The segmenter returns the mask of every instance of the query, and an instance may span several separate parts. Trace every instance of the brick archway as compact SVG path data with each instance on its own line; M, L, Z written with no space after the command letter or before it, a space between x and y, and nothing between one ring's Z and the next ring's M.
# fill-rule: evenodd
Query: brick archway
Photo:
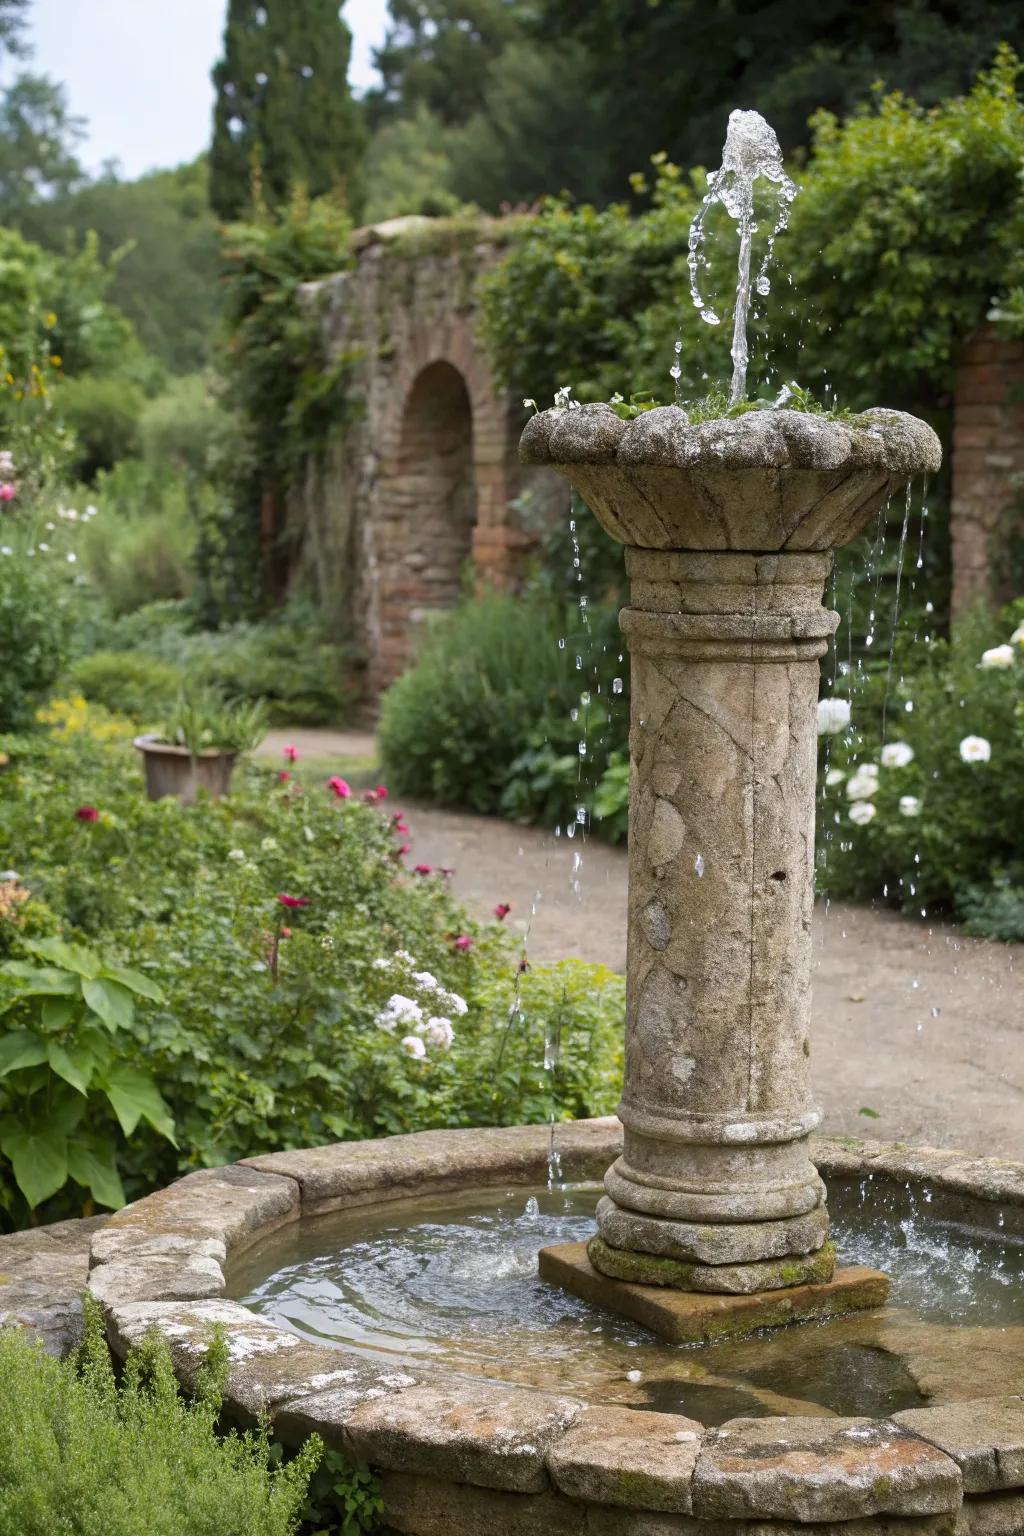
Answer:
M449 362L440 358L426 365L414 377L403 400L388 456L380 461L374 496L374 529L378 647L375 659L375 685L383 688L401 672L414 656L422 623L430 613L453 607L458 599L464 568L471 555L478 510L472 405L465 377Z

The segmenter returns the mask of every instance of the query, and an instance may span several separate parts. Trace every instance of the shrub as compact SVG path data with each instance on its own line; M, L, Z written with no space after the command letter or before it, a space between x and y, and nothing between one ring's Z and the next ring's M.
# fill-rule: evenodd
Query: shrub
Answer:
M168 709L185 684L184 672L170 662L140 652L101 650L79 658L72 666L71 677L75 686L87 700L115 712L152 722Z
M65 381L61 390L60 401L63 417L73 434L75 443L74 469L79 478L88 483L92 482L99 471L109 471L121 460L131 457L138 449L139 424L145 400L140 389L126 378L87 375Z
M196 476L203 476L209 467L211 451L224 427L215 397L206 378L199 374L190 374L173 380L161 394L146 404L139 423L139 435L142 457L152 469L171 468L176 472L190 472Z
M31 722L35 708L62 671L66 659L70 629L70 591L68 582L51 551L37 549L27 536L6 528L0 528L0 540L9 539L10 543L0 543L0 703L0 731L18 730Z
M1020 850L1024 845L1024 801L1019 792L1024 764L1024 603L1017 603L999 620L981 612L960 627L951 643L933 640L891 691L886 712L886 747L882 747L881 702L886 691L884 670L853 703L853 727L829 749L819 820L819 883L837 894L883 898L915 914L939 909L964 911L989 936L1014 937L1019 919ZM995 666L981 657L1001 642ZM986 745L972 753L971 738L981 738Z
M109 656L131 655L126 664L127 692L118 697L114 660L105 660L97 667L99 692L88 693L95 676L88 664L76 663L74 675L89 697L128 714L136 713L134 679L150 662L173 668L175 676L233 699L266 701L272 724L339 725L350 711L357 692L351 651L331 640L323 622L306 601L293 599L278 615L259 624L240 623L220 630L199 630L188 604L165 602L151 604L112 623L94 615L85 634L91 645ZM173 702L177 686L160 700L161 709ZM171 675L154 672L153 679Z
M0 1331L0 1415L7 1431L0 1442L0 1531L5 1536L47 1536L66 1531L85 1536L209 1536L294 1536L310 1477L323 1450L315 1436L289 1465L275 1469L265 1433L217 1435L215 1426L220 1408L219 1355L215 1350L200 1371L198 1396L187 1404L179 1394L167 1345L153 1336L129 1354L121 1384L116 1383L97 1305L86 1303L87 1333L77 1362L54 1360L17 1331Z
M594 787L605 768L609 751L622 747L626 734L624 695L614 687L624 665L614 609L598 605L581 609L552 594L537 589L520 597L495 594L464 602L454 613L438 618L429 630L417 664L391 687L382 702L378 743L394 789L485 812L503 811L522 820L575 821L592 809Z
M116 615L133 611L141 606L188 596L193 587L192 559L197 535L187 477L166 468L154 469L139 460L120 461L110 472L100 472L90 496L97 511L80 529L80 549L84 566L104 604Z

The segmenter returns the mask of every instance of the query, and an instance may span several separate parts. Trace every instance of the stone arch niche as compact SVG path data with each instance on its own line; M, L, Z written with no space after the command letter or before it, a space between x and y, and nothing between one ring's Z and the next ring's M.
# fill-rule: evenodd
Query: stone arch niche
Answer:
M434 360L417 373L405 398L395 440L379 467L374 499L373 530L377 644L373 670L375 687L385 687L413 659L423 622L430 613L451 608L457 602L466 562L471 558L478 506L474 453L473 409L466 381L460 371L447 360Z
M522 401L495 381L480 337L478 279L498 258L506 232L501 221L479 220L468 245L466 224L414 217L368 227L352 236L352 267L304 286L304 298L319 314L325 365L346 361L346 418L319 453L311 456L290 492L289 516L295 554L288 579L309 579L333 628L366 659L366 692L372 701L414 660L427 617L456 603L467 565L475 583L514 591L524 578L539 528L565 511L565 484L552 471L520 465L517 445L526 415Z

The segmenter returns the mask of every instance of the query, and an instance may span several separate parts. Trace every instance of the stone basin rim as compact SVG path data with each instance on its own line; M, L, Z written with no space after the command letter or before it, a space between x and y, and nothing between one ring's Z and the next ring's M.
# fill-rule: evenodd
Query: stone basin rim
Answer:
M625 421L606 403L540 411L528 421L520 439L520 458L525 464L552 467L568 474L575 465L618 465L624 468L707 469L742 471L877 471L900 480L937 471L941 463L941 442L929 425L907 413L881 407L870 408L853 420L792 410L759 410L692 423L679 405L658 406Z
M977 1501L1006 1521L982 1527L998 1536L1024 1531L1024 1396L916 1409L882 1420L734 1420L716 1430L681 1416L591 1405L570 1397L433 1370L378 1367L345 1350L311 1345L222 1296L231 1258L274 1230L303 1217L413 1196L540 1181L546 1174L547 1126L429 1132L273 1154L191 1174L118 1212L92 1237L89 1287L104 1308L111 1344L119 1355L153 1327L168 1339L179 1375L186 1380L215 1323L225 1326L232 1357L224 1399L231 1415L249 1421L265 1410L282 1438L297 1438L317 1428L328 1442L380 1468L389 1522L410 1533L443 1532L443 1518L430 1523L431 1496L445 1508L512 1499L517 1531L531 1532L524 1495L536 1500L537 1533L555 1529L581 1509L614 1521L615 1534L643 1536L652 1510L671 1514L664 1536L756 1536L751 1521L769 1519L771 1536L848 1526L851 1536L875 1536L864 1520L899 1516L902 1530L945 1536L947 1515L962 1520ZM811 1153L821 1172L837 1179L879 1178L932 1191L932 1210L1024 1241L1024 1164L951 1150L840 1138L815 1138ZM773 1452L785 1462L796 1434L810 1434L815 1424L825 1438L812 1480L794 1472L787 1509L758 1505L759 1493L733 1452L754 1436L753 1462ZM566 1179L589 1177L603 1169L621 1147L621 1125L610 1118L557 1125L556 1138ZM1021 1440L958 1450L946 1423L953 1407L979 1423L1010 1414ZM656 1432L661 1434L656 1472L641 1476L636 1465ZM885 1455L912 1469L886 1480L870 1458ZM827 1446L842 1434L842 1461Z

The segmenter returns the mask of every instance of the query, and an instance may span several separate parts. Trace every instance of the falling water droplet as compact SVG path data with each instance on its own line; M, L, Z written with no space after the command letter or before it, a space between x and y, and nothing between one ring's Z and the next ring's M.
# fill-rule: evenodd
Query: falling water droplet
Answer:
M623 692L623 679L620 677L615 677L612 682L612 693L618 695Z
M695 871L698 877L703 877L705 870L705 862L702 854L698 853L694 865Z

